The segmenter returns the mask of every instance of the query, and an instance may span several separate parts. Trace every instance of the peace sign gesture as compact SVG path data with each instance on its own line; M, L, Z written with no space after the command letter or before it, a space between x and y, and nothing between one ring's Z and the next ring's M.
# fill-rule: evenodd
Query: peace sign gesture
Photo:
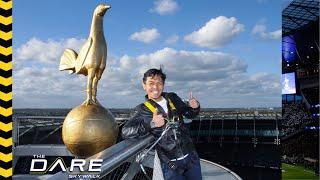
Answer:
M196 99L196 98L193 97L192 92L191 90L189 93L189 106L193 108L194 109L198 108L199 107L199 103Z

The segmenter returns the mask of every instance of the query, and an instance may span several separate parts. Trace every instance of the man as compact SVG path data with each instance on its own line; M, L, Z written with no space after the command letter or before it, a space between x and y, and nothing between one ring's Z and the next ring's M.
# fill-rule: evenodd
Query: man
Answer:
M161 167L163 172L164 178L168 180L191 179L193 180L202 179L199 157L198 156L193 145L188 127L184 124L183 117L192 118L199 114L200 108L199 102L190 93L189 106L188 106L174 93L169 93L163 92L166 76L161 69L150 69L144 74L142 86L146 93L146 101L135 108L134 113L130 120L125 124L122 130L122 135L124 139L142 137L150 133L154 135L155 138L159 138L167 125L172 124L172 128L167 131L156 146L157 153L161 162Z

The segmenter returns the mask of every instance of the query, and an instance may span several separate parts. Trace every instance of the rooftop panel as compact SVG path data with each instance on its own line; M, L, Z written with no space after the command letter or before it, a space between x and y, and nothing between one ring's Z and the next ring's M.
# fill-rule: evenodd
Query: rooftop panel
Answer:
M294 1L290 3L288 7L283 10L282 15L282 20L283 20L282 24L283 34L285 35L290 33L295 30L297 30L313 21L317 20L319 17L319 13L318 15L319 9L319 1L317 0L294 0Z

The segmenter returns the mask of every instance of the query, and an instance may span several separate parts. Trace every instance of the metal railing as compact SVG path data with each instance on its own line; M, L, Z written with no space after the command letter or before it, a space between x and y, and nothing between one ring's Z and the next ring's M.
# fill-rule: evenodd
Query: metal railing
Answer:
M65 116L14 116L13 119L13 137L14 141L13 148L20 145L20 137L21 137L26 134L32 132L32 130L39 130L36 128L39 128L46 129L46 128L51 130L52 131L46 135L48 136L43 137L37 142L40 142L62 128L63 122L65 118ZM127 118L115 118L116 121L119 126L126 122Z
M105 150L98 153L86 159L86 162L88 162L92 159L102 159L103 161L101 166L101 170L99 174L99 178L101 178L105 176L121 165L125 162L130 161L134 164L134 157L152 143L154 139L151 135L147 136L147 137L139 139L125 140L118 143ZM68 179L70 173L66 172L59 172L48 179ZM76 171L75 171L71 173L76 174L80 172L78 168ZM146 158L147 161L150 158ZM147 163L146 162L144 163L148 164L151 162ZM126 176L126 173L123 175Z
M144 151L154 140L153 135L149 135L139 139L124 140L86 159L86 163L93 159L102 159L101 170L97 175L101 179L119 179L123 180L140 179L142 175L139 164L135 161L138 154ZM64 117L27 117L14 118L15 125L14 135L18 140L20 135L19 131L20 129L23 134L31 128L27 124L38 127L46 127L41 124L46 124L52 126L60 126L63 122ZM50 145L27 145L23 146L14 147L16 153L15 156L29 156L41 150L42 154L46 154L52 156L59 156L65 151L65 155L70 155L66 148L61 146L52 148ZM89 173L86 168L81 173L80 169L76 169L72 172L68 171L62 171L53 175L47 174L40 175L20 174L14 175L15 179L24 179L28 178L43 179L67 179L73 174L83 174L84 172ZM232 179L241 179L234 175L227 172L226 170L215 164L210 163L206 163L208 167L202 172L203 176L209 176L211 177L225 174L227 176ZM152 174L154 155L153 152L147 154L141 164L146 167L147 172L152 178ZM27 120L28 123L18 122L22 119ZM123 123L124 119L120 119L116 123ZM32 123L33 120L38 120L37 123ZM201 167L205 160L201 160ZM116 174L117 178L114 178L113 174ZM46 152L50 152L52 154L47 154ZM223 179L224 177L220 178L216 177L218 179Z

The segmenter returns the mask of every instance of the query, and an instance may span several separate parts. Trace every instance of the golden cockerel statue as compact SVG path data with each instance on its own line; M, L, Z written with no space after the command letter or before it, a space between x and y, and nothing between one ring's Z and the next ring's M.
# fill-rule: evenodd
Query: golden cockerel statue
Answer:
M103 18L106 12L110 7L109 5L101 4L95 8L93 15L90 33L88 38L82 47L78 54L74 50L70 49L65 49L61 58L60 62L59 71L67 70L71 73L82 74L87 76L87 99L82 103L86 105L93 104L100 105L97 99L97 86L106 66L107 52L107 44L104 36L103 27Z

